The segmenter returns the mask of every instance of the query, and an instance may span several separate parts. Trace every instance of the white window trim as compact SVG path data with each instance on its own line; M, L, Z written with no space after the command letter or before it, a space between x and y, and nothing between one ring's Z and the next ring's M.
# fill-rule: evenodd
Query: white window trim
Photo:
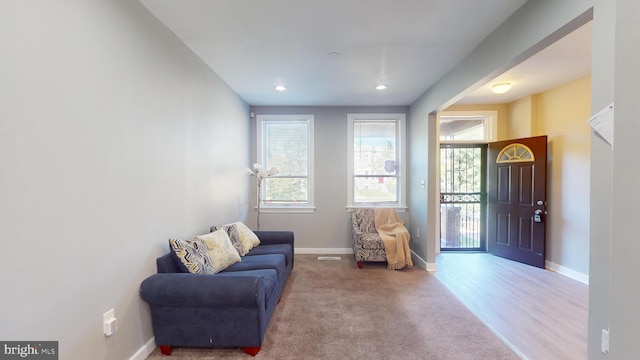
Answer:
M259 163L264 165L265 163L262 152L262 125L264 121L307 121L309 128L307 143L309 153L308 170L308 197L309 203L305 205L283 204L274 205L261 203L260 208L260 213L312 213L315 211L314 192L314 114L274 115L269 114L263 115L258 114L256 117L256 124L257 158Z
M498 112L494 110L480 110L478 111L443 111L437 114L438 132L438 139L439 143L471 143L475 144L482 143L490 143L498 140ZM439 132L440 126L440 116L457 116L461 117L478 116L485 116L489 120L487 126L485 128L485 140L440 140Z
M406 114L402 113L347 113L348 126L347 133L348 140L347 163L347 181L348 187L347 192L348 194L347 207L348 212L358 208L373 207L386 207L393 208L398 212L405 212L407 208L406 203L406 194L407 190L406 185L406 170L407 166L406 159ZM393 120L397 121L399 129L399 136L397 148L399 150L397 162L398 172L398 184L399 188L398 195L398 204L394 205L371 203L361 203L355 204L353 190L354 171L353 167L354 163L354 155L353 151L354 147L354 135L353 130L354 126L354 122L360 120L369 120L373 121L380 120Z

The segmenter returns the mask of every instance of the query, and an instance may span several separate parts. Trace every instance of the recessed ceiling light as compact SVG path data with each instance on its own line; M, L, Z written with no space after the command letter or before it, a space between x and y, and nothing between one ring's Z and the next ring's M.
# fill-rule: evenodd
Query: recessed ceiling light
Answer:
M283 85L278 85L273 88L277 91L285 91L287 88Z
M376 90L383 90L387 89L387 86L383 84L380 84L376 86Z
M491 91L497 94L500 94L505 93L511 89L511 84L508 82L503 82L501 83L497 83L493 85L492 86Z

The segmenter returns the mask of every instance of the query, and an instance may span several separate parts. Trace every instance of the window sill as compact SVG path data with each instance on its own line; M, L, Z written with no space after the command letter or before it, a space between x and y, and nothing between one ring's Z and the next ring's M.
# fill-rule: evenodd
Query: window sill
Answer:
M360 208L391 208L395 210L395 211L399 213L403 213L407 211L409 207L402 205L385 205L367 204L364 204L360 205L350 205L346 206L347 212L352 212Z
M260 209L260 213L315 213L316 208L312 206L274 206L264 207L263 205Z

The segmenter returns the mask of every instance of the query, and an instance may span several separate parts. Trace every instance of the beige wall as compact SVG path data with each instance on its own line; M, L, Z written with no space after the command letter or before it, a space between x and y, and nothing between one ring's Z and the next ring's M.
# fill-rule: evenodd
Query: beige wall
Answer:
M549 213L547 217L547 261L574 270L587 276L589 272L589 230L586 225L589 221L590 192L589 188L590 168L590 128L587 122L590 116L591 100L591 77L587 76L537 95L537 128L540 135L547 134L549 143L548 148L547 196Z
M536 126L537 116L537 111L538 95L530 95L507 104L507 112L508 116L507 121L507 137L511 139L528 137L533 136L540 135L537 130Z
M530 95L507 104L508 113L507 126L508 137L513 139L533 136L548 135L547 204L546 258L547 266L564 272L582 281L588 281L589 267L589 228L584 225L589 223L590 130L587 121L590 116L591 98L591 76L586 76L542 93Z
M549 142L548 150L547 197L548 208L547 223L547 251L546 258L548 266L565 272L583 281L588 281L589 263L589 229L585 226L589 220L589 195L590 129L586 121L590 117L591 77L587 76L542 93L524 97L508 104L456 105L449 107L446 111L468 111L493 110L498 112L499 139L511 139L542 135L547 135Z

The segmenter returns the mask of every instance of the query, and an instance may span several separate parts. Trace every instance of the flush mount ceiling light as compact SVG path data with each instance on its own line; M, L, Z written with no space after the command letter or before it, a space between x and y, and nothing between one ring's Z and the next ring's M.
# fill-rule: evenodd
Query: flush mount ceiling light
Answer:
M505 93L511 89L511 84L508 82L503 82L501 83L497 83L493 85L492 86L491 90L493 93L500 94Z
M383 84L380 84L376 86L375 89L378 90L383 90L387 89L387 86Z
M280 91L281 92L286 90L287 88L283 85L278 85L273 88L277 91Z

